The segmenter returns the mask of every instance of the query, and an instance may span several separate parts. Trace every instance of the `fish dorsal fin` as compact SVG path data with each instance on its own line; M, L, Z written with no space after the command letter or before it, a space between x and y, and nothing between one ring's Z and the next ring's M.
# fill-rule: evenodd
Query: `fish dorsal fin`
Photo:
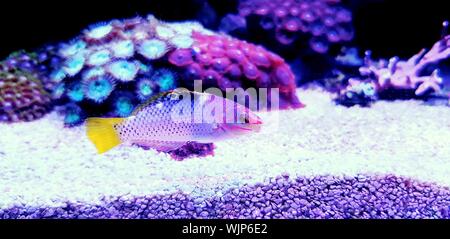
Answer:
M200 97L201 93L195 91L191 91L185 88L178 88L173 90L162 92L161 92L151 97L135 108L133 112L132 111L131 116L135 116L146 107L159 101L172 94L181 95L186 94L190 94L195 98Z
M159 93L151 97L135 108L131 115L132 116L136 116L141 110L150 105L155 103L164 98L172 94L176 94L180 95L184 93L193 93L188 90L184 88L178 88L178 89L162 92Z
M161 92L155 95L154 95L145 101L135 108L131 114L131 116L136 116L142 109L155 102L159 99L163 97L164 97L170 93L171 92Z

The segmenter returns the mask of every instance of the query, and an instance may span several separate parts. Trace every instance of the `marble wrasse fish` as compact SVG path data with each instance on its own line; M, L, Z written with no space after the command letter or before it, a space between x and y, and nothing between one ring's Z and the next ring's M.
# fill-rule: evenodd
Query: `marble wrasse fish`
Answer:
M88 118L86 122L87 136L95 145L99 153L103 153L120 144L131 145L133 144L153 148L165 152L177 149L189 142L210 143L247 133L258 132L262 124L261 118L244 106L231 100L207 93L201 93L184 90L176 90L169 92L163 93L151 99L137 108L129 118Z

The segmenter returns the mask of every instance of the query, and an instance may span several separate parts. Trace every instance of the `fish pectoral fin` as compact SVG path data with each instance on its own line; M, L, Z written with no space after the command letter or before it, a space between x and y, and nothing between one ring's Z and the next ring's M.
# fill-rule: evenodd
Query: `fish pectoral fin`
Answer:
M186 142L166 141L159 141L153 140L151 141L134 141L135 144L139 146L147 148L151 148L155 149L159 151L165 152L169 152L180 148L186 144Z

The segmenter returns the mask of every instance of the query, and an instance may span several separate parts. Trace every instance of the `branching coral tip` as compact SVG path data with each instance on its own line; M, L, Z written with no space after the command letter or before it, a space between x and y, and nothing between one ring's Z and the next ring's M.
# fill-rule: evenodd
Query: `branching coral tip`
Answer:
M442 24L443 27L441 35L441 42L440 40L441 46L441 50L444 50L446 47L446 41L445 39L448 34L449 22L450 21L444 21Z

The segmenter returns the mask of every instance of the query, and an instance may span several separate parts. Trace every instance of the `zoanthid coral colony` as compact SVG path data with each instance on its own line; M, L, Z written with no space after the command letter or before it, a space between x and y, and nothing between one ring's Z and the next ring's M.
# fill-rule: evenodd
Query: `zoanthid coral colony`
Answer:
M238 15L227 15L222 21L222 30L226 31L233 30L236 26L245 27L250 27L249 21L256 18L259 26L257 27L272 34L277 42L283 45L292 45L296 40L306 36L309 40L309 45L312 50L319 53L326 53L331 45L336 43L349 41L353 39L352 13L338 4L341 0L241 0L238 9Z
M288 65L279 57L258 46L207 30L196 22L168 23L160 21L150 15L146 18L134 18L120 21L116 20L91 26L75 39L60 48L59 55L63 60L62 67L53 72L52 79L55 84L53 95L56 100L63 104L68 104L72 109L67 112L78 112L80 116L95 116L102 115L127 117L135 106L159 92L163 92L179 87L185 87L192 89L194 80L202 80L205 85L217 87L224 90L229 87L257 88L268 87L280 87L282 107L297 107L302 106L295 94L295 78ZM73 125L82 122L82 118L74 122L75 116L66 117L66 125Z
M10 122L31 121L42 117L53 107L49 93L45 91L44 87L40 81L30 74L17 70L13 71L0 71L0 122Z

